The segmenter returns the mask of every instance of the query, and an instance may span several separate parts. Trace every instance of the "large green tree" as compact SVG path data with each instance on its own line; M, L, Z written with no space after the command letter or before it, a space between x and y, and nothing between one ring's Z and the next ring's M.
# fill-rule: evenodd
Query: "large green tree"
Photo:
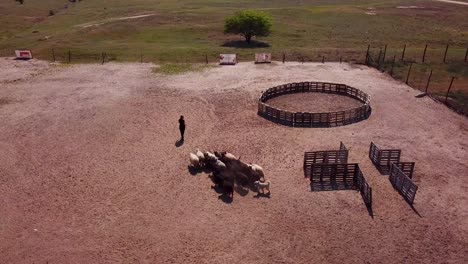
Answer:
M250 44L252 37L257 36L267 36L271 33L272 21L271 17L266 13L254 10L246 10L235 13L235 15L226 19L224 29L224 33L239 34L245 37L246 42Z

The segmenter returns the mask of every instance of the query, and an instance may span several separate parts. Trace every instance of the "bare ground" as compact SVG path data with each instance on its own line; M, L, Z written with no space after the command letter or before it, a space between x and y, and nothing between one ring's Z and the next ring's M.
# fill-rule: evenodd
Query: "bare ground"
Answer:
M294 112L307 112L314 113L333 112L346 110L356 108L362 105L359 101L349 97L341 95L330 94L320 93L301 93L299 94L290 94L276 97L267 101L266 103L277 108L286 110Z
M36 61L22 62L0 59L0 97L5 103L0 104L0 252L1 263L178 263L183 262L214 263L465 263L468 258L468 120L428 98L414 98L418 92L372 69L344 64L312 64L258 65L244 63L231 67L220 67L201 72L168 77L152 74L150 64L122 64L55 66ZM256 116L256 102L262 90L280 84L300 81L324 81L344 83L363 90L372 96L373 113L368 120L344 127L311 129L293 128L278 125ZM235 194L233 203L224 203L212 189L206 174L191 175L187 169L189 152L196 148L231 151L245 161L260 164L273 184L271 198L254 198L254 193ZM303 151L338 148L340 140L351 148L350 161L359 163L374 192L374 218L370 217L358 192L350 191L312 192L302 173ZM416 214L391 186L386 176L380 176L367 157L370 140L383 147L402 148L404 161L416 161L415 179L420 188L415 201ZM179 147L174 144L178 138L177 119L182 114L187 120L186 143Z

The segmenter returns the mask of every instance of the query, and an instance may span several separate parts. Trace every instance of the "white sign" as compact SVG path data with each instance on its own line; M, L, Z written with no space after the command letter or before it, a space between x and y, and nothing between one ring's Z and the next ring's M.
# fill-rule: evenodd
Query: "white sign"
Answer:
M17 59L31 59L33 58L32 53L30 50L15 50L15 54Z
M255 63L271 63L271 53L256 53L255 56Z
M220 54L220 64L223 65L235 65L237 63L237 59L236 54Z

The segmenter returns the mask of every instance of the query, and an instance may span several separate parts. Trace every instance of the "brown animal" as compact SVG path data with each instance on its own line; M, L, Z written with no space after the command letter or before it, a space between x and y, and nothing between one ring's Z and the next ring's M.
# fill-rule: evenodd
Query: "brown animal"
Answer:
M236 172L235 177L236 182L237 184L245 187L245 186L249 185L249 178L244 173L240 172Z
M234 192L234 188L233 183L228 181L224 181L222 185L223 194L224 194L232 198L233 198Z
M237 173L241 173L247 177L249 182L249 183L253 183L256 181L265 180L264 176L263 171L260 166L253 164L253 165L242 162L239 157L239 159L233 161L229 163L230 167L229 169L236 172Z

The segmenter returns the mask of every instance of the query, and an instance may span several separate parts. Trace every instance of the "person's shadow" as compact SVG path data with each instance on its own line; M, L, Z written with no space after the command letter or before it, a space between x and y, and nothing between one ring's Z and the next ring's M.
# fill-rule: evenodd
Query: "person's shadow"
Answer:
M184 143L184 141L180 139L176 141L175 144L176 147L181 147Z

